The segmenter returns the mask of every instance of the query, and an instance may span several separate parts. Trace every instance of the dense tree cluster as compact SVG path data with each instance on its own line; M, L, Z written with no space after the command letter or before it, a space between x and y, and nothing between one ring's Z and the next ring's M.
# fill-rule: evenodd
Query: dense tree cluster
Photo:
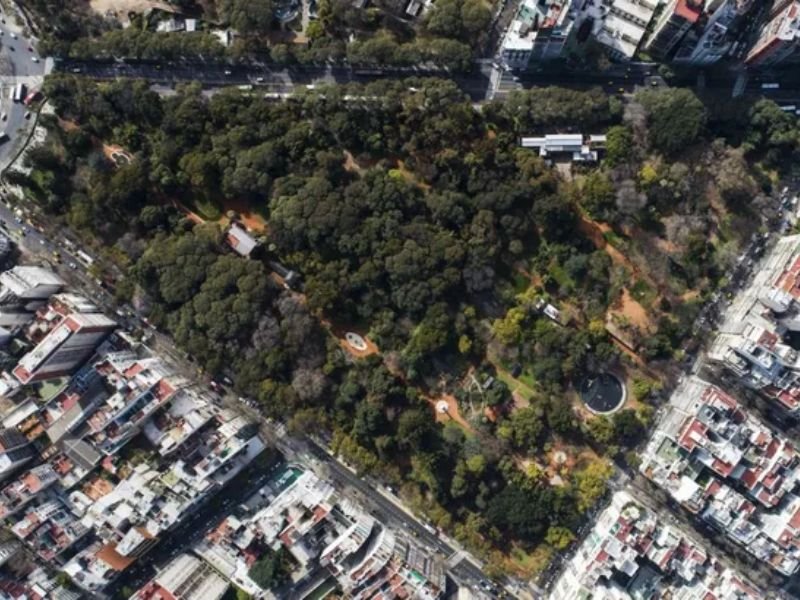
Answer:
M691 146L702 133L707 117L706 110L703 104L690 90L683 88L661 89L663 88L643 90L637 94L636 99L645 108L648 122L648 139L652 148L667 155L673 155Z
M47 210L89 236L130 269L117 294L141 308L207 372L231 376L239 392L256 399L266 414L285 419L292 432L329 432L332 448L358 470L378 474L454 536L486 552L513 542L529 548L543 541L559 549L569 543L582 515L604 494L611 470L605 457L582 461L557 481L543 460L555 443L590 444L601 456L618 457L641 442L650 417L646 409L580 421L566 393L582 373L608 370L621 360L606 331L606 317L625 288L653 310L654 331L640 340L643 357L670 358L685 339L697 308L681 295L688 289L712 289L735 240L718 226L701 191L711 185L734 219L749 210L746 199L759 185L748 169L747 156L789 144L776 129L783 122L770 106L753 105L752 118L765 125L764 137L749 133L741 149L711 143L696 169L671 159L669 147L645 154L644 138L657 148L665 119L676 118L675 98L639 98L643 118L621 123L621 105L601 93L546 89L518 92L477 110L451 82L414 79L319 89L277 104L232 88L207 97L193 85L163 99L138 82L96 83L61 75L48 78L45 89L59 117L44 118L50 140L27 156L30 172L13 174ZM609 134L606 162L564 181L533 152L518 147L519 136L569 129ZM218 218L228 198L244 204L268 218L263 255L246 260L223 250L217 223L196 224L182 216L185 209ZM320 317L365 330L382 354L352 361L324 328ZM468 422L468 429L436 423L428 394L442 373ZM278 259L303 275L302 294L273 284L265 258ZM427 27L468 26L471 4L457 1L442 6ZM704 133L703 112L691 109L678 126L687 144ZM521 408L497 367L512 371L532 389ZM111 165L99 141L126 147L133 157L126 165ZM637 273L606 246L612 242L648 269ZM656 237L675 248L667 258L661 250L641 258ZM601 235L589 235L592 220L610 223ZM542 310L550 302L564 310L560 320Z

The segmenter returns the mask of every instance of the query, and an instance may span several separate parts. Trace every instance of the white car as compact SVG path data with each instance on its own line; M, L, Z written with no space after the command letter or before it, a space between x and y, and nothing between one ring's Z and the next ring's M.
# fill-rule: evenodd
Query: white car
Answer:
M38 63L39 62L39 58L35 56L34 57L33 55L32 60L34 63Z
M4 112L1 116L0 114L0 120L5 121L7 121L8 115L8 114Z
M12 40L13 39L18 39L18 37L16 33L11 33Z

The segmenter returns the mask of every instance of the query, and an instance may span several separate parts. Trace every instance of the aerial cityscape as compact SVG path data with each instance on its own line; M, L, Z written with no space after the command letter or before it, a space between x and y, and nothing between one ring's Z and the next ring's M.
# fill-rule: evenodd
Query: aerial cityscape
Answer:
M800 0L0 0L0 600L495 599L546 600L791 600L800 593Z

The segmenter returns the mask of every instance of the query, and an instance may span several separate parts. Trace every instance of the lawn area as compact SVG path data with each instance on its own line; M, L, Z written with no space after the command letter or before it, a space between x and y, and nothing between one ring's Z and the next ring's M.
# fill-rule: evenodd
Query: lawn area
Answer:
M41 383L38 391L41 398L45 401L52 399L68 382L69 378L64 377L45 381Z
M515 272L513 276L514 288L516 293L520 294L526 291L530 285L530 278L521 273Z
M630 289L631 296L640 304L644 307L651 308L657 297L658 296L655 290L642 279L637 279Z
M554 262L549 267L549 273L554 280L564 289L571 289L575 286L574 282L567 273L561 266Z
M498 365L495 365L497 370L497 378L504 382L512 392L517 394L525 400L529 401L536 395L535 384L532 377L523 374L519 379L515 379L510 373ZM525 380L529 381L530 385L525 382Z
M222 212L221 207L211 200L197 198L194 200L193 205L194 210L205 220L210 221L218 221L222 216Z
M507 563L510 571L517 573L520 576L526 578L533 578L541 574L550 563L554 554L554 550L549 546L545 544L539 544L532 552L527 552L518 545L513 546L507 558Z

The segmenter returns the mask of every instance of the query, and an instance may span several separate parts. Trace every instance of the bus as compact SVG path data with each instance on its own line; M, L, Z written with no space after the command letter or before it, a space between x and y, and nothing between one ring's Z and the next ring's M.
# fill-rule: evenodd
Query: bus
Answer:
M797 109L796 105L784 105L779 107L782 111L786 112L795 113Z
M779 89L781 84L777 83L764 83L760 86L762 90L775 89Z
M24 84L20 83L15 86L13 94L13 102L17 103L22 101L24 96L25 88Z
M76 258L86 265L84 266L90 267L94 263L94 259L85 252L81 250L77 250L75 253Z

